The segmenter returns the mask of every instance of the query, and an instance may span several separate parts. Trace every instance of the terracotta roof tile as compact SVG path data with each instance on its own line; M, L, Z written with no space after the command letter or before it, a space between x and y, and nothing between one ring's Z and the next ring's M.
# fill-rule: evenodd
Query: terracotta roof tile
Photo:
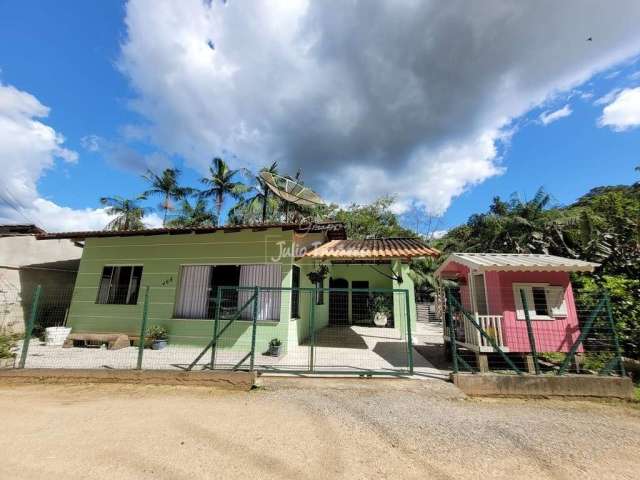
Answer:
M408 258L439 255L439 251L429 247L420 240L415 238L390 238L386 239L344 240L333 240L322 245L307 253L304 257L311 258L336 259L351 259L356 260L402 258Z

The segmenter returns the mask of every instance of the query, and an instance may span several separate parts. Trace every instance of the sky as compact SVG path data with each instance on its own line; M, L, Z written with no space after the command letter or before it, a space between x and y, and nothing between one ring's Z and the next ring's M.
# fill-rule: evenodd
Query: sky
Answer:
M558 205L569 204L594 186L637 182L640 160L640 2L486 0L482 2L397 0L324 2L301 0L202 0L60 1L0 0L0 223L35 223L50 231L101 229L110 221L98 198L117 195L133 199L147 188L140 175L148 169L180 168L184 182L197 187L213 157L222 156L233 168L257 169L278 160L281 171L292 174L302 168L304 182L328 201L344 205L370 202L383 195L394 195L394 209L409 227L425 228L427 218L436 218L431 228L444 231L487 209L493 196L530 198L543 186ZM160 226L161 216L154 212L144 219L149 226ZM149 199L146 204L155 208L160 199Z

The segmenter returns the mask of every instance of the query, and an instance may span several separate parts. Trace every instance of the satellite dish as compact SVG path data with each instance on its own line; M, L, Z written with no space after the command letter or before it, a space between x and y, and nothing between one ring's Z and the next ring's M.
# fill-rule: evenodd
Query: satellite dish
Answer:
M280 198L287 202L305 206L324 205L323 201L315 192L296 181L279 175L273 174L267 171L262 171L259 175L272 192Z

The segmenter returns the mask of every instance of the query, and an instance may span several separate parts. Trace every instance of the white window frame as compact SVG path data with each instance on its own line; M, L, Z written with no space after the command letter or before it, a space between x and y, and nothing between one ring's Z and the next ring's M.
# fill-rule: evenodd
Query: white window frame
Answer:
M524 288L527 301L530 320L554 320L560 318L566 318L568 314L566 298L566 287L558 285L552 285L548 283L513 283L512 287L514 298L515 312L517 320L525 320L524 307L520 295L520 290ZM538 315L535 310L535 305L533 297L533 287L544 288L545 294L545 299L550 315ZM554 307L550 297L553 291L558 292L562 289L562 301L558 307Z

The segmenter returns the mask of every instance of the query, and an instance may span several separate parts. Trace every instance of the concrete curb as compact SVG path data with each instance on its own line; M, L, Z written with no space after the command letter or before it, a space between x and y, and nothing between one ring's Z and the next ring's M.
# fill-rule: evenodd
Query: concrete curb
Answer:
M195 372L160 370L101 370L79 369L75 370L65 369L9 369L0 371L0 384L67 384L90 383L114 383L148 385L178 385L201 386L232 390L250 390L256 383L256 372L221 372L201 371Z
M633 384L630 378L570 375L566 376L501 375L492 374L451 374L451 381L466 394L470 396L527 397L615 398L629 400L634 399L634 393Z

